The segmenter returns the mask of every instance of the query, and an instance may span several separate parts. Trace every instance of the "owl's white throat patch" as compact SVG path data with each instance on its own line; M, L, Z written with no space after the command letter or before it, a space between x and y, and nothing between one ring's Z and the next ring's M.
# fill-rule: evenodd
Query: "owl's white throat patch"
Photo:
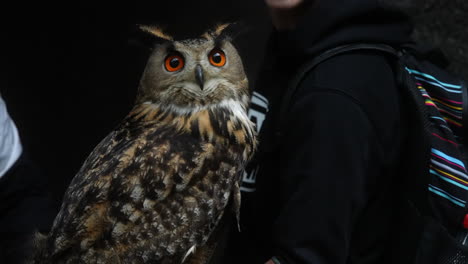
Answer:
M243 102L230 99L225 99L216 104L204 105L202 106L188 107L173 105L159 105L152 102L146 102L143 104L150 104L161 109L161 110L170 112L176 115L182 116L183 115L191 115L201 111L208 110L225 109L231 112L233 117L237 118L248 130L249 136L253 136L254 130L255 125L251 121L248 116L247 110Z
M246 124L250 123L250 119L248 117L247 110L243 104L241 102L230 99L228 100L223 100L219 103L211 106L212 109L217 108L223 108L231 111L235 117L237 117L242 123Z
M242 120L249 120L247 113L247 109L245 107L242 102L236 101L231 99L227 99L215 104L199 106L189 107L182 106L178 106L173 104L169 105L162 105L156 104L152 102L145 102L144 104L152 105L162 110L170 112L177 115L187 115L196 113L201 111L208 110L212 110L220 108L230 110L233 114L233 115Z

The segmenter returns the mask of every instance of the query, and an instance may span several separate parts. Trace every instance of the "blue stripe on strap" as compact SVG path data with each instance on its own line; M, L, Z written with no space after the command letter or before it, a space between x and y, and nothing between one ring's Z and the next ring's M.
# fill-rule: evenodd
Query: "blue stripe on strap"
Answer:
M436 116L432 116L429 118L438 119L444 122L445 124L446 122L446 120L440 117Z
M455 197L447 193L442 190L435 187L431 185L429 185L428 190L444 198L461 207L464 207L466 203L466 202Z
M428 80L420 77L416 77L415 75L415 79L421 81L425 82L431 85L439 87L448 92L454 93L458 93L459 94L463 92L460 90L455 90L447 88L444 86L438 83L431 81Z
M452 157L445 154L440 151L433 148L432 147L431 152L454 163L458 165L459 165L465 169L466 169L465 166L462 161L461 161L457 159Z
M468 190L468 187L457 182L453 180L448 178L441 175L435 171L431 169L430 168L430 173L437 176L443 180L448 182L463 189Z
M405 67L408 72L419 75L434 81L441 85L442 85L448 88L452 88L461 89L461 85L457 85L445 83L428 74L424 73Z

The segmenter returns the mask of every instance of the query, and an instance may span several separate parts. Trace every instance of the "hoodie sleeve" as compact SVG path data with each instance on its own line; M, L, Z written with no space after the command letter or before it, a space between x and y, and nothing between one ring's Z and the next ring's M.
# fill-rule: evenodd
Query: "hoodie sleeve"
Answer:
M310 94L299 96L290 113L284 140L280 181L280 211L273 228L273 236L274 256L284 263L342 264L347 263L354 225L368 202L370 179L381 173L382 150L371 122L365 112L355 100L338 90L326 89L315 89Z
M7 173L7 172L19 158L22 152L22 148L17 129L14 123L8 114L6 106L4 101L0 96L0 178Z

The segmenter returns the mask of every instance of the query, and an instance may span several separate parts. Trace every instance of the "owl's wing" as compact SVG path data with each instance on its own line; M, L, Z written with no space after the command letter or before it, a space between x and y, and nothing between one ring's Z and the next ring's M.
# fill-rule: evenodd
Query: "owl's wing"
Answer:
M61 210L55 221L50 237L52 247L51 252L55 255L77 250L98 249L110 251L102 254L117 254L129 259L139 258L143 260L156 259L180 258L192 247L204 243L219 220L231 194L234 183L239 180L241 167L233 149L223 146L215 146L211 143L203 142L189 134L182 133L171 127L128 120L119 128L110 134L96 147L72 182L65 196Z
M104 230L110 223L106 216L110 206L109 187L116 180L112 179L121 173L123 167L127 167L131 158L128 152L132 147L140 141L138 135L131 141L127 134L131 131L125 122L103 139L95 148L86 160L80 170L72 180L67 190L63 199L61 209L54 221L53 227L48 237L51 255L56 255L68 250L71 248L82 247L80 243L95 242L92 238L94 233L95 239L103 234Z

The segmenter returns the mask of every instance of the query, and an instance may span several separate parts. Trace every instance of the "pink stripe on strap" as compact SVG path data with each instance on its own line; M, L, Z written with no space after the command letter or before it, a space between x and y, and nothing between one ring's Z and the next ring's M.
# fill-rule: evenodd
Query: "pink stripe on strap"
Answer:
M448 142L456 146L458 146L458 145L457 143L450 140L444 138L435 133L432 133L432 135L433 135L444 141Z
M437 155L436 154L432 153L432 155L447 162L448 163L461 169L463 170L461 171L466 171L464 170L466 169L461 166L452 162L448 161L448 160Z

